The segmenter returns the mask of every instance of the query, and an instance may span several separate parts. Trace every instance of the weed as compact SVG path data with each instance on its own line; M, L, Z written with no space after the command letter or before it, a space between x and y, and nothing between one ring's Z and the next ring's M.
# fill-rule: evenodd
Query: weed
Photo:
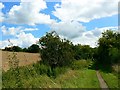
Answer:
M76 62L75 60L71 66L72 69L75 70L88 68L89 66L89 65L93 64L89 61L85 60L77 60Z
M17 57L17 53L15 53L12 47L13 47L13 43L9 40L7 41L11 44L9 46L11 47L12 55L8 55L9 63L10 70L11 70L15 73L13 73L16 79L16 85L19 87L23 86L22 85L20 78L19 67L19 59Z

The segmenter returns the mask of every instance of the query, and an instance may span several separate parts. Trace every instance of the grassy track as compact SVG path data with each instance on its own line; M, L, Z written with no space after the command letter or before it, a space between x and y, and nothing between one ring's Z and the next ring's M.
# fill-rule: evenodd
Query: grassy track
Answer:
M55 79L53 78L47 77L49 76L42 74L44 75L37 75L31 76L27 76L27 78L24 76L25 77L21 76L22 78L21 77L22 86L20 87L27 88L99 88L99 84L96 74L97 73L93 70L85 69L83 70L69 70L65 73L60 75L56 78ZM14 76L11 76L12 79L8 79L4 80L4 85L2 86L6 87L10 87L14 88L16 87L15 83L15 79Z
M70 71L63 75L57 78L56 81L58 83L60 83L61 87L64 88L99 88L99 83L97 78L96 73L94 70L90 70L86 69L87 70L78 70Z
M101 74L103 78L106 82L109 88L118 88L118 77L111 73L109 73L101 72Z

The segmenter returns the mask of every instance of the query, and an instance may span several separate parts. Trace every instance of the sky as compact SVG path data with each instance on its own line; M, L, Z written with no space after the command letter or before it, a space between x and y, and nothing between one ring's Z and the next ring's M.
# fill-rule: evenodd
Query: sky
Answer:
M115 31L118 30L118 1L120 0L1 0L0 5L0 24L1 22L0 29L0 48L4 48L10 45L10 42L12 43L23 48L28 47L33 44L37 43L40 38L46 34L46 32L56 31L61 38L65 38L69 40L75 44L89 45L92 47L96 47L98 39L101 37L101 33L105 31L106 30L111 30Z

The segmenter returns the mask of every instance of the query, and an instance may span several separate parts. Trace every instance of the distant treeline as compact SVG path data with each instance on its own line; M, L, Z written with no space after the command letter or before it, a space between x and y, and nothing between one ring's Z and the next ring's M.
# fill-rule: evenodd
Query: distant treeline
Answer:
M40 48L39 47L37 44L32 44L30 47L26 48L22 48L18 46L6 47L4 47L6 48L1 50L5 51L9 51L20 52L24 52L35 53L39 53Z

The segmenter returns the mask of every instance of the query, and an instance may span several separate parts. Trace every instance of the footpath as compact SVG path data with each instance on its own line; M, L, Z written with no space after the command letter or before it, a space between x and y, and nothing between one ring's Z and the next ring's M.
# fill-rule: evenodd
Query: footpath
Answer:
M96 72L100 85L101 89L104 90L109 90L108 86L107 85L100 74L98 70Z

